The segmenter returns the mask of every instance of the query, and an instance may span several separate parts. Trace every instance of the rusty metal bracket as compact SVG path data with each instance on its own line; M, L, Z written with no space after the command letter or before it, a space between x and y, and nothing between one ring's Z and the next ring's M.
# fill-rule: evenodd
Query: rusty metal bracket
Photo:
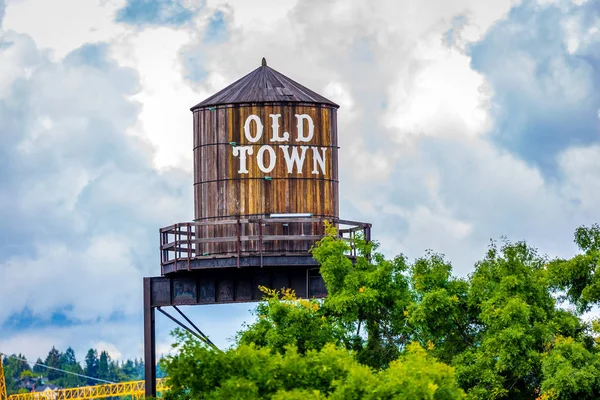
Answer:
M175 305L174 307L197 331L197 332L193 330L162 309L161 307L155 308L164 315L166 316L178 325L183 328L197 338L203 342L209 345L215 349L220 351L216 345L189 320Z

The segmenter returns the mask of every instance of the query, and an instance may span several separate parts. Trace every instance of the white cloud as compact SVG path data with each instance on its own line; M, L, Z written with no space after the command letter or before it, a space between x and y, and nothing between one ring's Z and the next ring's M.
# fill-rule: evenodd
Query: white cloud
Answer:
M228 7L235 10L233 24L239 27L250 27L267 32L271 32L278 21L283 18L293 9L297 2L294 0L285 0L274 2L270 0L258 0L251 2L243 0L209 0L205 3L211 8L219 8Z
M2 36L4 45L0 52L0 62L2 65L2 73L0 76L0 98L7 98L10 94L10 87L17 79L26 78L28 77L40 58L38 51L34 42L27 36L9 32Z
M104 351L107 352L111 360L122 360L122 355L121 353L115 344L102 341L100 341L93 344L92 348L96 349L99 353Z
M592 146L585 148L574 148L566 150L560 157L559 161L562 170L565 176L565 184L562 188L562 193L565 198L577 203L577 208L591 216L598 218L597 211L597 199L600 198L600 178L598 172L600 169L600 146Z
M131 316L139 311L136 305L139 301L136 295L141 290L142 272L136 269L133 263L131 244L128 238L116 235L94 237L92 243L85 249L71 249L59 242L37 245L33 251L37 256L34 260L27 257L13 257L0 264L3 278L0 282L0 288L5 299L11 299L0 308L0 321L4 321L10 316L26 307L35 315L44 319L50 317L54 311L70 306L69 310L64 312L68 317L86 321L109 317L117 310ZM90 291L91 286L98 291ZM54 289L60 284L60 290ZM111 288L104 291L100 288Z
M157 167L163 168L176 166L191 171L192 167L192 148L191 113L189 109L198 102L198 95L183 78L183 67L179 61L178 50L190 40L188 32L165 27L148 28L113 44L112 53L121 65L134 68L140 75L141 91L132 98L143 105L136 125L130 132L151 141L156 150L154 162Z
M20 336L35 338L37 325L48 326L53 335L39 343L45 346L52 340L56 345L89 346L100 340L120 348L128 343L121 335L127 324L139 329L135 321L140 312L142 276L158 274L157 227L189 218L191 211L191 185L187 185L189 174L172 168L159 172L152 166L153 151L144 140L126 133L136 122L140 104L131 98L140 91L136 70L121 67L108 57L105 45L85 45L55 63L45 51L38 50L28 36L3 31L0 40L11 44L0 51L0 57L15 67L12 75L2 76L2 95L0 99L0 208L2 257L0 261L0 326L7 330L0 335L9 343L22 343ZM69 329L54 327L57 313L76 331L82 322L98 327L103 322L110 331L109 339L101 339L106 333L88 331L89 344L74 335L68 337L71 343L57 335ZM20 320L33 321L34 326L22 331L15 331L10 327ZM136 333L136 344L142 336Z
M470 68L470 57L444 45L439 38L439 34L433 35L415 49L410 57L413 62L422 65L420 71L408 79L397 80L390 87L389 95L390 103L385 116L385 124L388 129L393 129L400 134L398 141L402 143L402 136L418 134L445 137L455 135L479 135L485 133L489 127L489 118L487 114L487 97L481 89L485 82L481 75ZM451 129L457 125L463 129Z
M51 49L55 60L59 60L71 51L79 47L84 43L108 41L126 33L127 28L113 22L116 11L125 4L125 0L55 0L51 1L41 0L8 0L6 14L4 20L3 29L26 33L31 36L39 47Z

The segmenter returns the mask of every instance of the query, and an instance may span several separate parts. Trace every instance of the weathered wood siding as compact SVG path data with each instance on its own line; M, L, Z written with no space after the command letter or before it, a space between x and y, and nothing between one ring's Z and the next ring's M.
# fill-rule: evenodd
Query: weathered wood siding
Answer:
M194 157L195 219L203 221L252 216L258 217L276 213L307 213L328 218L339 217L338 169L337 110L330 105L298 104L289 104L220 106L196 109L194 113ZM302 170L289 172L280 145L297 146L308 146ZM308 114L314 122L314 137L308 142L297 141L297 123L296 114ZM259 117L264 127L262 137L255 143L249 142L244 133L244 125L248 116L253 114ZM257 160L258 150L265 145L271 146L276 153L277 161L273 170L267 173L260 171ZM253 154L247 157L247 173L239 173L240 158L233 155L233 146L252 146ZM326 147L325 174L317 166L318 174L313 174L314 161L312 147ZM279 121L279 137L286 131L291 135L287 142L272 142L272 123L271 114L281 114ZM237 235L236 226L208 228L202 236L221 236L227 234ZM290 224L289 231L280 234L295 234L301 228L304 234L312 234L316 228ZM207 253L230 252L233 244L224 246L206 245ZM306 243L296 250L292 244L281 242L282 253L290 249L305 252ZM271 251L277 251L279 244L270 244ZM251 133L255 135L256 125L251 123ZM267 166L270 160L267 152L264 159ZM244 232L244 234L259 234L255 232Z
M338 216L338 150L335 109L328 107L302 106L263 106L202 109L194 112L195 207L195 217L198 221L217 217L263 215L274 213L310 213L316 216ZM302 171L289 173L279 145L327 147L325 174L312 175L313 163L313 152L308 148ZM309 114L315 123L314 136L310 142L297 142L296 137L296 114ZM249 143L244 134L244 123L250 114L258 115L264 123L263 136L257 143ZM258 149L264 145L271 145L277 153L278 160L273 171L267 173L260 171L257 161ZM234 157L232 141L237 145L252 146L255 152L247 158L247 174L239 173L239 157ZM289 142L271 143L271 123L270 114L280 114L280 136L284 131L291 133ZM265 180L266 175L272 180Z

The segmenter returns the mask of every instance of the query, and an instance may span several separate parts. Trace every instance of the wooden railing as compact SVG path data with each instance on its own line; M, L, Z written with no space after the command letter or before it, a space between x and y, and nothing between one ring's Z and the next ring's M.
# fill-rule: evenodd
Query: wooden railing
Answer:
M371 224L344 220L313 217L286 217L284 218L245 218L211 221L179 223L160 229L160 242L161 266L182 261L189 261L201 258L232 257L238 257L238 267L240 257L251 255L260 256L262 266L262 257L277 254L290 254L307 253L307 249L313 244L325 236L325 220L337 228L338 236L347 241L351 247L349 256L356 256L357 252L354 241L359 231L367 241L371 240ZM225 244L223 251L209 252L206 248L214 249L220 244ZM296 245L289 249L282 249L285 242L290 242ZM285 233L265 234L265 230ZM269 243L277 243L276 249L269 247ZM291 234L286 234L290 226L294 227Z

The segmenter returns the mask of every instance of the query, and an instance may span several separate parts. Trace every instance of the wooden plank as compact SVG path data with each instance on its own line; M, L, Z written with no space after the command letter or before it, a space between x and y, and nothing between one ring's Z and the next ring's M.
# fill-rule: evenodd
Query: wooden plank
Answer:
M197 239L192 240L192 243L198 243L202 244L209 243L223 243L234 242L238 240L237 236L235 234L234 236L226 237L209 237Z
M322 239L322 236L318 235L263 235L263 241L314 241Z
M275 218L266 217L262 218L263 223L285 223L296 222L300 223L313 222L320 222L322 218L318 217L283 217L279 218L279 217Z
M274 241L316 241L322 239L322 235L263 235L262 238L263 242ZM213 237L196 239L190 240L190 243L196 244L201 243L229 243L238 241L237 235L227 237ZM238 240L242 242L257 241L262 237L259 235L241 235ZM171 250L175 247L175 243L172 243L162 246L162 250ZM187 252L188 249L182 248L182 251Z
M233 225L237 224L237 220L227 219L229 220L225 220L203 221L199 221L195 223L196 225L201 226L205 226L226 225ZM249 223L254 222L249 219L240 219L241 224L242 223Z
M166 233L175 233L182 236L195 236L195 233L193 232L187 232L183 230L177 230L179 231L175 231L163 232Z

